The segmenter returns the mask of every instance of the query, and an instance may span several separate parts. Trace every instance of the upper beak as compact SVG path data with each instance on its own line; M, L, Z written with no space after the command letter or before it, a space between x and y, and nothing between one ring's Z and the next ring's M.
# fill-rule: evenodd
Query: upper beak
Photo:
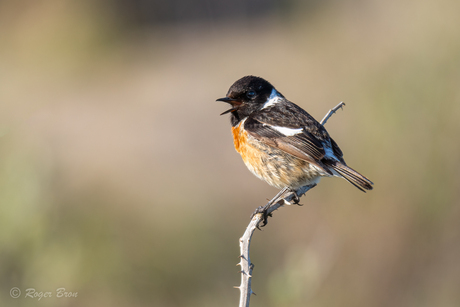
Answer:
M223 97L225 98L220 98L215 101L222 101L228 103L232 105L232 108L220 114L221 115L234 111L238 109L238 107L242 105L242 102L239 100L227 97Z
M241 102L235 99L227 97L223 97L225 98L220 98L215 101L222 101L228 103L232 103L232 104L236 102L237 104L241 104Z

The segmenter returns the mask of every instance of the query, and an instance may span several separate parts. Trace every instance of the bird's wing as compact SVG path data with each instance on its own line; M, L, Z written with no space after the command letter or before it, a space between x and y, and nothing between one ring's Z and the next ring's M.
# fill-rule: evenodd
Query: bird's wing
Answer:
M278 126L263 122L252 117L249 117L244 124L244 128L251 136L268 145L279 149L298 158L320 166L323 164L319 161L325 156L325 150L321 141L310 133L304 127L292 128Z

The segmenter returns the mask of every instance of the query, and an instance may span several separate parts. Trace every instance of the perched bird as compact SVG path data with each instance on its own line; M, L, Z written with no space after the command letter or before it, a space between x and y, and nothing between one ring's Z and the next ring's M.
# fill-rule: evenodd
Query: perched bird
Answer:
M245 76L234 83L230 88L226 96L216 100L231 104L231 108L220 115L231 113L232 131L235 149L241 156L245 164L252 173L269 184L284 191L293 191L305 185L317 184L321 177L340 177L346 180L362 191L372 190L373 183L367 178L346 165L342 152L335 141L331 138L325 128L308 113L297 105L289 101L268 82L262 78L253 76Z

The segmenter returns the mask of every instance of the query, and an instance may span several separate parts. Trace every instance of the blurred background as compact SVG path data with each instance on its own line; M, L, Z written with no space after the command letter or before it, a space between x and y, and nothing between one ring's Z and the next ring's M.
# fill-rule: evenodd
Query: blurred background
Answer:
M281 208L262 231L254 234L251 253L254 264L252 306L444 306L460 306L460 38L460 2L452 0L357 1L243 0L134 0L18 0L0 2L0 306L237 306L240 292L232 287L240 284L238 238L243 234L253 210L278 192L249 173L233 147L228 116L218 116L229 106L216 102L238 78L250 74L261 76L319 120L341 100L347 105L327 122L327 128L344 152L347 163L374 181L376 189L364 194L342 179L325 179L300 200L305 206ZM27 288L52 293L53 298L25 298ZM56 298L57 288L79 293L76 298ZM13 286L23 291L17 300L9 295Z

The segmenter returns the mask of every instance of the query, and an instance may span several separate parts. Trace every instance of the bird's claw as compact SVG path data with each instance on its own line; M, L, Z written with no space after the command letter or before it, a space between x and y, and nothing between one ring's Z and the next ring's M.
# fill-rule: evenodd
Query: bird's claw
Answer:
M300 204L300 198L294 190L293 193L293 202L294 204L299 206L303 206L303 204Z
M260 230L261 230L260 227L263 227L267 225L269 215L271 218L272 214L267 212L269 207L265 206L260 206L252 213L251 218L252 219L255 215L260 214L262 214L263 220L262 219L262 224L259 228L259 225L255 226Z

